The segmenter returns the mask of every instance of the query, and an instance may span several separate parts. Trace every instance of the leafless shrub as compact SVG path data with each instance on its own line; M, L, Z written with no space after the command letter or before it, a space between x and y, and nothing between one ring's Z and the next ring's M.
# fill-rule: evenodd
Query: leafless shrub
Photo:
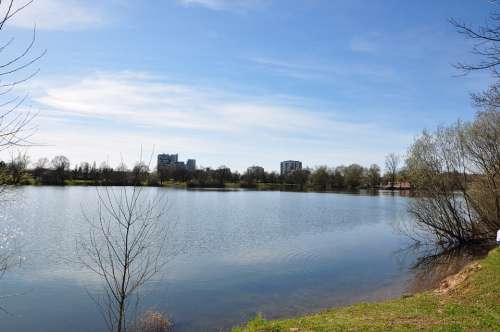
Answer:
M136 324L136 332L168 332L172 330L173 324L168 317L164 314L160 312L152 310L148 310L139 317Z
M86 219L90 227L88 234L79 238L77 242L78 261L103 280L103 293L92 297L100 307L109 330L119 332L126 331L129 321L129 315L133 309L132 299L138 296L139 289L159 272L170 253L164 251L169 231L166 224L160 223L165 211L165 198L161 195L151 195L145 192L143 187L113 187L97 188L98 200L96 216L86 213Z
M412 182L420 197L411 203L410 211L415 217L415 230L433 234L437 241L448 245L463 244L469 242L489 240L500 226L499 202L500 148L500 114L496 111L480 112L473 123L458 123L452 126L440 128L434 133L424 132L410 148L407 163Z

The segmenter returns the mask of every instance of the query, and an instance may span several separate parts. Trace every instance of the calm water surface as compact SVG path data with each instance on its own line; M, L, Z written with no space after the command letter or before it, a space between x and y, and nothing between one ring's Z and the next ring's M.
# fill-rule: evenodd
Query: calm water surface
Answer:
M409 245L409 240L398 232L395 226L400 220L407 220L406 205L410 198L386 194L372 195L239 191L193 191L147 188L146 191L164 191L168 198L168 211L162 222L173 225L171 246L184 249L167 266L158 280L147 285L143 292L143 307L168 312L175 322L176 331L213 331L241 324L261 312L266 318L287 317L363 300L374 300L398 296L414 287L415 271L410 268L418 259L413 252L401 251ZM8 271L0 281L0 303L10 314L0 314L0 331L31 331L44 332L81 331L105 331L99 312L87 293L98 287L99 281L91 274L66 260L74 255L75 238L87 228L82 216L82 209L91 210L96 206L96 189L89 187L24 187L15 190L12 202L2 203L0 210L0 225L2 234L13 234L4 249L17 245L24 259L20 265ZM16 296L1 298L4 294Z

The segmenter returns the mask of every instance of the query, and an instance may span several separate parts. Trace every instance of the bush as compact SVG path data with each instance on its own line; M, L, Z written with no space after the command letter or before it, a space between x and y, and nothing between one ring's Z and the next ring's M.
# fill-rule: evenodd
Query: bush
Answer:
M163 313L151 310L147 310L139 319L138 318L136 332L166 332L172 330L173 324Z

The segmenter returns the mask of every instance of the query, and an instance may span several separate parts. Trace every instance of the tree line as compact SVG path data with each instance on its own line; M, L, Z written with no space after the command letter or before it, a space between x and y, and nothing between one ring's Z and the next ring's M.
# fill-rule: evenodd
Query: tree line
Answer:
M96 162L83 162L72 167L68 158L60 155L51 159L41 158L32 164L28 155L21 152L11 156L10 160L0 162L0 175L5 183L12 185L26 185L30 184L53 185L72 185L84 184L88 185L121 186L135 185L160 186L173 182L184 183L188 187L203 187L224 188L227 184L238 185L243 188L257 188L263 185L279 188L286 188L298 190L315 190L319 191L340 190L375 189L382 187L392 187L395 183L409 180L406 167L400 167L400 157L394 154L386 156L386 168L384 174L378 165L374 164L367 168L357 164L343 165L335 167L321 166L294 171L284 175L275 172L255 171L248 170L242 174L225 166L192 170L178 167L161 167L154 169L144 162L137 162L130 168L123 162L113 168L106 162L101 162L98 167Z

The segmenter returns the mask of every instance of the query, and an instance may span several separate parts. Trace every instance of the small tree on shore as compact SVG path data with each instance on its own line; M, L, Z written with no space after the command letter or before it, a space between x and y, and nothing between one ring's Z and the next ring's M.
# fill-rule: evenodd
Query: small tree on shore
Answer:
M84 266L101 278L103 282L103 293L93 297L102 310L109 331L118 332L126 331L129 321L130 308L132 297L137 296L140 288L158 273L166 261L167 256L164 250L168 232L166 225L161 223L165 210L165 201L162 196L153 196L145 192L145 188L139 186L114 188L110 187L96 188L98 201L96 215L86 213L85 217L89 225L89 231L87 235L82 235L77 242L78 261Z
M162 214L160 201L156 199L145 202L143 195L143 187L124 188L116 189L108 189L98 190L98 215L94 218L89 216L85 217L91 227L88 236L78 242L80 262L104 280L104 294L97 301L105 313L105 318L110 331L120 332L125 331L128 323L127 317L131 298L139 289L158 272L161 266L161 256L166 234L159 224L159 219Z

